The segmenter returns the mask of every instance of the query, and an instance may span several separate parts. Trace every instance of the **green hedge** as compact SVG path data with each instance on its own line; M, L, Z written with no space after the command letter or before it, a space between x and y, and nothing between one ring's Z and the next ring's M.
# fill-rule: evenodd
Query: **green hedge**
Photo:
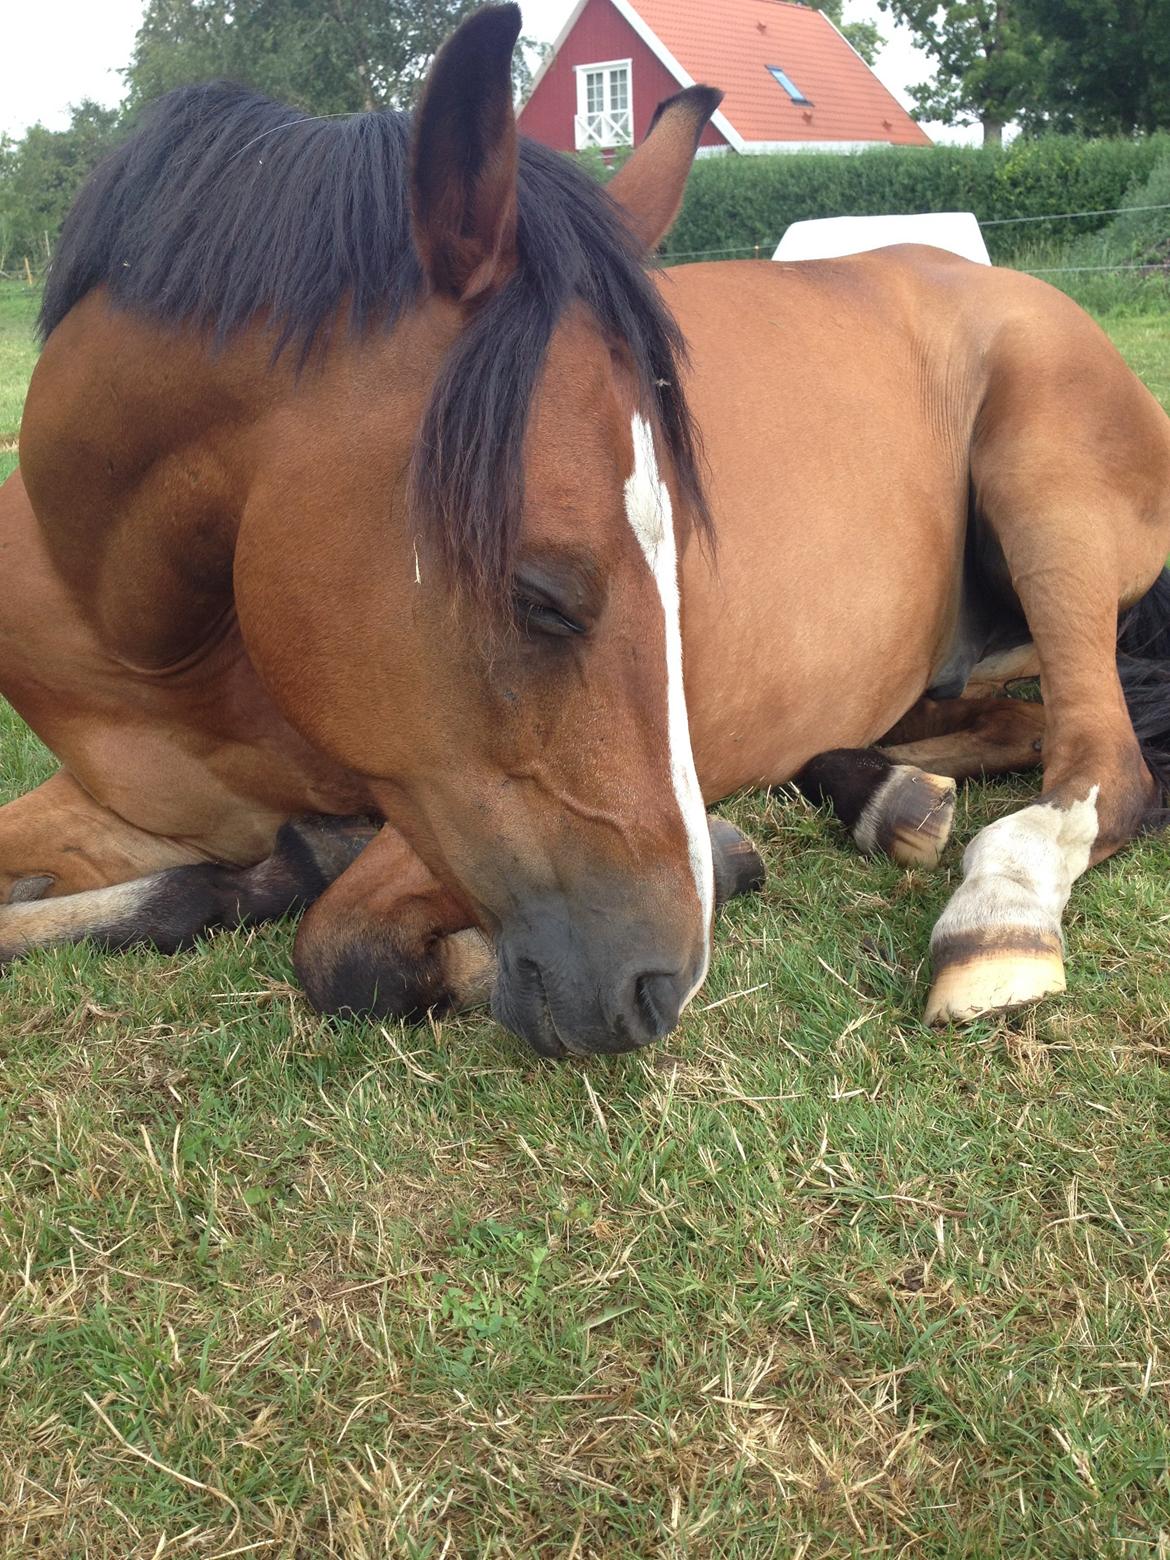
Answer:
M880 148L853 154L808 153L704 158L695 164L681 215L664 249L667 260L732 249L769 255L790 222L817 217L969 209L985 222L1119 207L1134 181L1146 179L1157 161L1170 153L1170 136L1161 135L1137 140L1085 140L1069 137L1020 139L1007 148ZM1062 221L1037 221L985 228L993 260L1008 261L1038 245L1069 240L1107 225L1109 217Z
M1077 247L1072 257L1075 262L1170 267L1170 150L1156 163L1145 180L1135 181L1123 205L1127 208L1096 237Z

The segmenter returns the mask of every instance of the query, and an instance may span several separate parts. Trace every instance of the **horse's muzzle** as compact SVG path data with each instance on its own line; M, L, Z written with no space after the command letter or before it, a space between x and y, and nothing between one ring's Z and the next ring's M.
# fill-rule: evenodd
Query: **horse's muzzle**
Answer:
M707 950L697 927L688 938L676 929L672 940L651 914L642 922L630 922L625 914L574 909L563 895L550 893L527 903L517 919L502 927L496 943L497 969L492 998L492 1015L505 1027L528 1041L538 1053L549 1058L637 1050L665 1036L676 1026L683 1008L700 982ZM710 819L718 907L731 897L759 889L765 876L762 862L746 838L724 820ZM609 896L625 910L634 894Z
M546 936L505 935L497 945L497 978L492 998L492 1012L497 1021L529 1042L538 1053L549 1058L636 1050L662 1037L675 1027L684 1003L697 978L698 969L689 975L629 967L607 982L591 979L580 958L569 954L556 928L551 946Z

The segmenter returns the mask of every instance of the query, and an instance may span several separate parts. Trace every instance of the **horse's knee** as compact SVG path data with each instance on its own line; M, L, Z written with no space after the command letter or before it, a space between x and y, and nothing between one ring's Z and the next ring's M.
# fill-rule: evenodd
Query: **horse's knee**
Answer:
M414 1021L430 1013L440 1016L487 1002L494 979L495 958L488 940L475 929L441 932L423 904L405 905L397 914L376 916L355 907L340 914L324 899L307 912L298 931L294 949L294 968L309 1003L322 1014Z
M0 807L0 904L28 902L47 897L64 897L143 877L160 870L199 861L199 853L175 840L151 834L132 825L92 798L66 770L59 770L45 782Z

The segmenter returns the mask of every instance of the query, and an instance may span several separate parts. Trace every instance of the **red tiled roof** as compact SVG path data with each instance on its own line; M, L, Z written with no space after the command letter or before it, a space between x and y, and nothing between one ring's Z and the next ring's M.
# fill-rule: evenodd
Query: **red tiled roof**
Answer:
M931 141L820 11L784 0L630 0L634 8L680 65L697 81L723 89L722 113L744 141L858 141L929 145ZM781 68L812 106L795 104L780 84L768 72L767 65Z

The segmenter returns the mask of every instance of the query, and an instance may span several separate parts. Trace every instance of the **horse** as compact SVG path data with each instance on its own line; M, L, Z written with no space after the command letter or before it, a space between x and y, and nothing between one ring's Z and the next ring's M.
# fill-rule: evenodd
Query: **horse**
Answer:
M718 91L694 86L661 104L648 136L603 189L567 159L518 137L509 76L520 11L502 4L472 15L438 53L414 117L384 111L322 121L222 83L172 93L92 176L67 219L47 284L16 472L0 492L0 690L61 762L52 779L0 810L0 960L73 939L175 948L204 931L302 910L293 963L308 1000L322 1012L408 1016L490 1000L495 1018L546 1056L634 1049L667 1034L706 977L716 901L759 884L753 848L705 808L737 790L788 782L833 807L862 850L929 868L947 844L959 779L1043 765L1042 796L977 833L932 939L931 1023L962 1022L1064 989L1062 915L1074 879L1162 815L1170 709L1170 421L1089 317L1042 281L913 246L822 262L655 265ZM1039 675L1043 703L1002 697L1013 679Z

